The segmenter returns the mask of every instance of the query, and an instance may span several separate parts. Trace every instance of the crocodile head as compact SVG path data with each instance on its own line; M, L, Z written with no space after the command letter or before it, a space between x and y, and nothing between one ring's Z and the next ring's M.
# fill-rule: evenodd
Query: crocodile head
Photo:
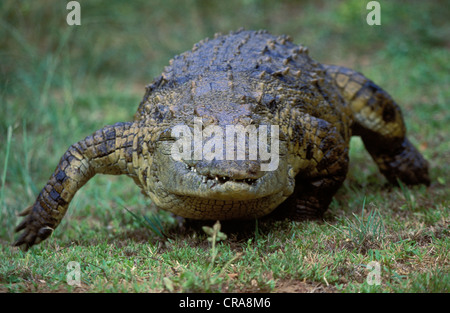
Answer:
M273 113L258 103L262 101L257 93L246 91L244 86L250 87L248 80L239 84L239 77L234 77L235 85L227 84L218 72L217 78L210 74L207 82L198 79L190 81L187 93L184 85L168 93L153 94L147 101L154 102L150 114L152 123L157 123L160 117L158 138L155 142L149 169L150 176L145 189L156 205L183 217L197 219L236 219L261 217L269 213L288 197L294 190L294 174L288 163L286 137L271 117Z

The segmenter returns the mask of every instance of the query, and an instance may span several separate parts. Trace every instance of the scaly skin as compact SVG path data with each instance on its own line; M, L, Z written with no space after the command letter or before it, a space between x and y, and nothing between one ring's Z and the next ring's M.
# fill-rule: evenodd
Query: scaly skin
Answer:
M428 164L405 136L405 127L399 108L386 92L362 75L346 68L321 64L309 58L307 48L294 45L288 36L275 37L264 31L239 31L225 36L219 35L196 44L193 49L174 58L162 74L147 89L133 121L107 126L69 148L34 204L21 214L25 218L15 230L23 232L14 245L27 249L47 238L61 221L75 193L95 174L129 175L157 206L187 218L209 220L252 219L268 215L278 207L282 214L298 220L321 217L344 180L348 169L348 146L351 135L359 135L382 172L390 182L396 183L397 179L409 184L429 184ZM196 118L202 118L202 127L236 125L248 126L275 125L279 127L280 138L278 167L272 171L261 171L262 159L248 160L248 150L245 160L174 160L171 155L171 147L175 140L170 133L174 126L181 125L193 126Z
M14 244L29 247L40 242L48 237L58 225L65 214L72 199L77 191L91 178L96 174L108 174L117 175L124 174L132 176L133 170L133 146L135 135L138 130L134 123L118 123L111 126L107 126L82 140L72 145L62 157L58 165L46 185L42 190L33 206L29 207L18 215L27 217L17 226L16 231L25 230Z
M421 184L430 185L430 180L428 174L428 163L406 137L406 129L400 108L388 94L378 86L361 74L346 68L335 66L325 66L327 72L334 80L341 94L350 106L355 120L352 126L352 135L361 136L366 148L378 166L380 170L392 184L397 184L397 178L408 184Z

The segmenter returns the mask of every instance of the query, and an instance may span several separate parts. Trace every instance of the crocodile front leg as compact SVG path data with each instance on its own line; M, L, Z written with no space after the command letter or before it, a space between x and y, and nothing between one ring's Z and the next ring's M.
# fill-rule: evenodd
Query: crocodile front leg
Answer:
M16 228L16 232L24 230L14 245L23 246L26 250L33 245L38 243L50 236L53 231L59 224L64 216L71 201L77 191L91 178L96 174L110 174L114 175L125 174L132 175L133 169L132 161L134 148L133 143L138 125L131 122L127 122L104 127L93 134L74 144L65 152L51 177L38 196L34 204L18 215L26 217Z
M313 219L321 218L331 202L333 197L346 178L348 167L348 147L346 142L333 129L325 130L326 136L318 141L321 142L310 149L316 149L316 151L311 153L311 161L312 165L311 172L299 173L296 177L296 185L294 193L295 199L294 210L291 214L291 218L298 220Z
M344 136L330 123L324 120L293 110L291 120L292 134L290 137L292 151L289 153L292 157L290 162L295 179L295 188L294 192L282 207L276 210L283 216L296 220L304 220L321 218L328 207L334 195L345 179L348 168L348 142L343 138Z

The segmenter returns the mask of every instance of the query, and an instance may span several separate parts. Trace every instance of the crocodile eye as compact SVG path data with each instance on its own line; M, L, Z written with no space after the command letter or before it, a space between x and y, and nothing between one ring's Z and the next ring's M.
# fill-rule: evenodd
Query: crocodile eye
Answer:
M172 130L173 129L169 128L161 132L159 139L163 141L175 141L176 139L176 138L172 136Z

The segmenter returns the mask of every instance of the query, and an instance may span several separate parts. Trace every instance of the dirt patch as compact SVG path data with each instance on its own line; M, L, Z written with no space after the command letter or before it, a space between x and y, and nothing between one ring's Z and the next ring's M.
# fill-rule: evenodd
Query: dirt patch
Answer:
M336 292L336 287L329 285L329 286L321 284L316 282L312 282L293 280L279 280L276 284L275 288L273 292L280 293L332 293Z

